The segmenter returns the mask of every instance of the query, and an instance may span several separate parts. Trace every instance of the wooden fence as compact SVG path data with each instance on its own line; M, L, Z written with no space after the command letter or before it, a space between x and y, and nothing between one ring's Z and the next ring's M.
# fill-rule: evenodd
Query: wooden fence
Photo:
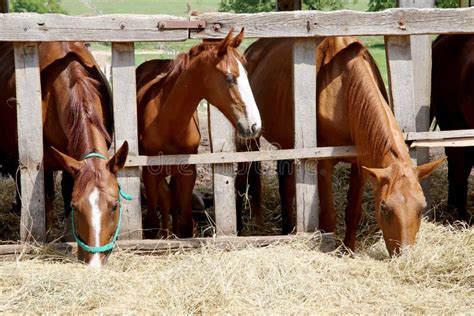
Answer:
M385 35L391 100L395 113L408 141L414 146L474 145L474 130L439 132L416 132L417 121L427 122L426 112L420 119L415 106L415 90L410 35L433 34L474 33L474 8L461 9L394 9L373 13L349 11L320 12L316 11L302 11L246 14L209 13L188 19L162 15L108 15L92 17L78 17L49 14L0 14L0 41L14 41L17 88L19 151L22 185L21 240L33 239L40 241L45 237L43 174L42 165L43 152L42 141L41 96L38 56L38 41L87 41L112 42L112 65L115 141L119 145L125 140L129 141L130 149L126 170L119 174L119 181L125 191L135 197L133 201L125 202L121 239L142 239L139 166L182 164L213 164L216 229L218 235L236 235L236 222L233 162L296 159L296 188L297 232L312 232L318 228L318 205L316 164L307 162L311 159L355 156L354 147L317 147L316 128L316 101L315 48L320 36ZM159 156L151 157L138 155L134 46L134 41L183 41L191 38L200 39L223 38L231 28L239 29L245 27L246 37L298 37L293 51L294 67L295 131L295 149L263 152L235 153L234 130L217 110L210 108L210 124L213 152L204 154ZM424 76L424 80L429 80L430 76Z

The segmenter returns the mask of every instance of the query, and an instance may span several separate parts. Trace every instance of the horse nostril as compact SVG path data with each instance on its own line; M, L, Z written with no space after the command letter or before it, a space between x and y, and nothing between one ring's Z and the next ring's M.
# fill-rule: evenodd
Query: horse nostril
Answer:
M252 133L256 134L259 130L258 127L256 123L254 123L251 127L251 129Z

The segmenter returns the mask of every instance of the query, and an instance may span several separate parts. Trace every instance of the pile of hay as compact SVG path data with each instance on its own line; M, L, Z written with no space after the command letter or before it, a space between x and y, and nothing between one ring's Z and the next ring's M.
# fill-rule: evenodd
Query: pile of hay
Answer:
M211 248L205 248L191 252L156 256L140 256L117 250L112 256L108 268L99 273L69 258L21 260L0 263L0 312L45 312L64 313L87 312L155 312L175 314L214 313L246 314L250 313L275 314L302 313L434 313L472 313L474 309L474 228L451 228L424 222L416 246L397 258L389 259L382 241L357 253L354 258L344 255L326 254L310 249L302 242L287 243L259 249L251 248L227 252Z

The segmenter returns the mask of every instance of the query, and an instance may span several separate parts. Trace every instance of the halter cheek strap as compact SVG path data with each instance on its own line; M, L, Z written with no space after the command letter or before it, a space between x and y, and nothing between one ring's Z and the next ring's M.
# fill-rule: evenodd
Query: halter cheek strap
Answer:
M74 218L74 209L73 207L71 213L72 227L72 231L74 238L78 245L80 247L87 252L95 254L96 253L100 253L109 251L113 249L115 245L120 230L122 215L122 211L121 200L122 198L126 200L132 200L132 196L129 195L123 192L119 184L118 189L119 216L117 226L113 236L111 240L106 244L101 246L97 246L93 247L88 245L80 239L76 232ZM82 159L94 158L93 157L102 159L107 160L105 156L99 153L91 153L87 155Z

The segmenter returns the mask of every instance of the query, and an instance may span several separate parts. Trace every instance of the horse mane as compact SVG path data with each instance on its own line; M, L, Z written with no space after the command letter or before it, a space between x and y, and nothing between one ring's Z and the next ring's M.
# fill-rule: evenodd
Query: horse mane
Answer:
M73 58L67 58L68 65L65 74L68 78L69 84L69 96L68 105L65 109L67 120L68 153L77 159L81 159L85 152L88 153L96 150L92 144L92 132L89 126L94 126L100 132L107 142L111 143L111 138L100 116L94 106L94 102L102 98L99 92L100 84L80 62Z
M349 120L351 135L358 151L358 158L364 165L374 167L380 165L385 155L390 152L397 157L401 157L393 131L394 126L390 117L392 114L386 99L386 92L380 89L380 83L374 70L375 65L373 60L363 45L356 42L350 45L338 54L346 55L349 59L346 66L345 80L347 84L345 88L347 96Z

